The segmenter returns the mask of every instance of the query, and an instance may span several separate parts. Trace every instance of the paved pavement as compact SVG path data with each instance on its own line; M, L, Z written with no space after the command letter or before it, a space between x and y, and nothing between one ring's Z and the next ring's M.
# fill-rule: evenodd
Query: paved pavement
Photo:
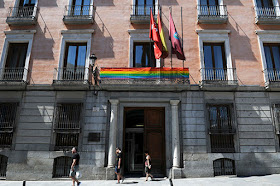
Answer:
M276 174L274 175L263 176L241 177L226 177L204 178L196 178L178 179L172 180L173 186L280 186L280 174ZM129 178L124 181L121 185L145 186L172 186L168 179L159 179L152 181L145 182L145 178ZM73 186L70 180L66 180L64 181L27 181L25 186ZM110 181L101 180L87 181L82 181L81 186L108 186L117 185L116 180ZM23 186L23 181L0 181L0 186Z

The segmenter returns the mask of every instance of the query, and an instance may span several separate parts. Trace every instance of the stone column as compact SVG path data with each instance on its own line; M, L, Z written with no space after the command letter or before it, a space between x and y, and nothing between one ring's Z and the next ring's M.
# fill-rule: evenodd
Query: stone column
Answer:
M111 108L110 123L109 140L109 144L108 161L108 167L110 168L114 167L115 155L115 151L117 139L117 128L118 106L119 100L113 99L111 100L109 100L111 104Z
M172 123L171 121L172 129L172 146L173 164L172 168L179 168L180 166L180 139L179 126L178 103L181 101L179 100L170 100L172 115Z

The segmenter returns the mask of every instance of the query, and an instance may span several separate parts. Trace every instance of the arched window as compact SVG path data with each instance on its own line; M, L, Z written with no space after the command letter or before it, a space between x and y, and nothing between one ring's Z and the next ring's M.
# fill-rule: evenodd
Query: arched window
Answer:
M7 167L8 157L4 156L5 155L0 155L0 178L5 178L6 176L6 171Z
M71 157L63 156L59 157L58 157L54 159L53 170L53 177L57 178L58 177L69 177L70 167L71 167L72 159Z
M235 175L235 161L230 159L224 158L220 158L222 159L218 159L214 161L213 162L214 172L214 176L227 175Z

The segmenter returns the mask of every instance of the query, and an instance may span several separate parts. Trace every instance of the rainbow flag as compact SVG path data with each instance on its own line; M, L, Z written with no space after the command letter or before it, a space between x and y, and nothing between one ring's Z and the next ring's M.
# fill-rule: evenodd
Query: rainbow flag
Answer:
M152 79L161 79L159 78L168 79L188 79L189 77L189 69L187 68L157 68L147 67L145 68L101 68L100 75L101 79Z

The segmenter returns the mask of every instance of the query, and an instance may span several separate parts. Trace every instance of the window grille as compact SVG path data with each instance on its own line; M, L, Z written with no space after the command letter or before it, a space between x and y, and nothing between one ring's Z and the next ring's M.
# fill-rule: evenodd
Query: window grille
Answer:
M73 147L74 146L78 146L79 135L80 131L80 122L81 108L82 104L78 103L76 104L70 103L72 104L58 104L56 110L56 118L55 123L54 130L56 134L55 145L55 150L67 150Z
M69 177L70 170L72 161L72 158L71 157L63 156L62 157L58 157L54 159L53 172L53 176L54 178L65 177Z
M8 157L1 155L0 156L0 177L5 178L6 176L6 171L7 167Z
M209 105L208 110L209 108L209 118L210 126L209 131L211 143L211 152L233 152L235 151L234 144L234 137L235 131L232 122L231 114L229 105Z
M0 147L10 147L12 144L13 133L13 129L15 125L16 114L17 108L17 103L0 103Z
M233 175L237 174L235 172L235 161L230 159L222 158L220 159L216 159L218 160L213 161L214 172L214 176L229 175Z

